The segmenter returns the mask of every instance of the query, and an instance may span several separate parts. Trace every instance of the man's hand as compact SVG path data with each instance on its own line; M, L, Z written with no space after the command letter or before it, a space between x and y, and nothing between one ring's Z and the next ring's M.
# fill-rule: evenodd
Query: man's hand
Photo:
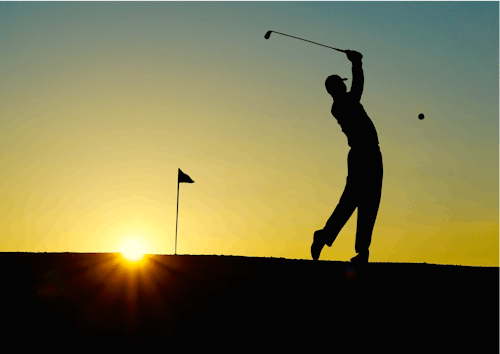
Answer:
M346 54L348 59L354 64L355 63L361 63L362 58L363 58L362 54L356 51L346 50Z

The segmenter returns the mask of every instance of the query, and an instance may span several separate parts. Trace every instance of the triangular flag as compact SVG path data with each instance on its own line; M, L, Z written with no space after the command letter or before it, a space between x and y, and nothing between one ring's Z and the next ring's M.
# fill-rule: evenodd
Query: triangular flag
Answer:
M178 174L178 183L194 183L194 182L188 175L184 173L179 169Z

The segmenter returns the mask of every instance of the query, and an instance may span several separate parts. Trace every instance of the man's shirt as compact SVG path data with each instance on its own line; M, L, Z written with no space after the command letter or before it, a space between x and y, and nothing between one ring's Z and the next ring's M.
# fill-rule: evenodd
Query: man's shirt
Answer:
M351 148L358 147L377 147L379 143L377 133L373 123L366 113L362 105L357 99L352 97L350 91L342 102L335 101L332 106L331 113L337 120L342 130L346 135L348 140L348 144Z

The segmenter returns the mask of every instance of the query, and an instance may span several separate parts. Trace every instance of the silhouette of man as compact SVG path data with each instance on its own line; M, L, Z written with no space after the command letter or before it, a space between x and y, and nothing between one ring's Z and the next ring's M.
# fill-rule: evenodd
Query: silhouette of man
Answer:
M337 75L332 75L327 78L325 83L326 89L333 99L331 113L337 120L348 140L348 144L351 148L348 154L348 174L345 188L337 206L328 220L324 228L315 232L311 249L312 259L318 260L324 245L331 247L337 236L356 208L358 208L358 214L355 247L357 255L350 260L354 263L364 264L368 262L372 233L379 207L381 196L383 171L382 156L380 151L377 133L375 128L360 102L364 84L364 78L362 66L362 56L359 52L347 50L346 54L352 65L352 82L351 91L347 92L344 80Z

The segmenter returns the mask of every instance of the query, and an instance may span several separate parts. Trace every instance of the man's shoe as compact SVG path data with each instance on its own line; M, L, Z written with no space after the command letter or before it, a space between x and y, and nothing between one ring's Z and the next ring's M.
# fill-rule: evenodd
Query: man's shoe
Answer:
M325 238L325 236L323 230L317 230L314 234L313 243L311 247L311 253L313 260L318 260L321 252L326 243Z
M364 252L360 253L359 254L352 258L351 259L350 261L353 263L358 264L367 264L368 262L369 255L369 251Z

